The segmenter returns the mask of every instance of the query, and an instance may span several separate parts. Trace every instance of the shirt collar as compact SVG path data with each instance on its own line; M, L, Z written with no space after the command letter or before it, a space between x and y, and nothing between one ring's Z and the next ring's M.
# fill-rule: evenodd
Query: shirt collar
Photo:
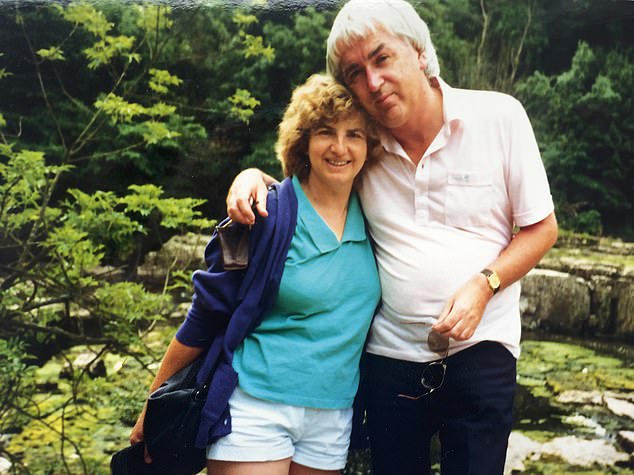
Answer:
M293 176L292 180L298 202L298 221L303 221L305 230L322 254L336 249L341 246L344 242L362 241L366 240L365 224L357 194L353 191L349 199L347 216L344 231L341 242L339 242L335 235L318 213L315 210L305 194L297 177Z

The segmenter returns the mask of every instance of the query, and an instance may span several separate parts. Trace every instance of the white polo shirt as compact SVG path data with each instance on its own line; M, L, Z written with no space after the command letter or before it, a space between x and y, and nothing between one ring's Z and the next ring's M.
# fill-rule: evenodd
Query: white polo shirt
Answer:
M382 290L382 305L374 320L367 349L371 353L409 361L427 361L438 359L439 355L426 347L427 334L449 298L474 275L491 263L510 242L514 225L521 227L536 223L547 217L554 208L545 171L531 125L523 107L517 100L505 94L452 88L438 78L443 97L443 126L418 164L414 165L398 142L387 131L383 135L384 156L370 165L360 182L359 193L375 245ZM520 283L516 282L498 293L490 301L473 338L463 342L451 341L451 354L485 340L499 341L518 358L521 327L519 311Z

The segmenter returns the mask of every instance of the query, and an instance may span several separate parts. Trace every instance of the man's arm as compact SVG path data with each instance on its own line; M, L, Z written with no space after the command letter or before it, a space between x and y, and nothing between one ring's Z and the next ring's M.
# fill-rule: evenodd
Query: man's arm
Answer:
M251 205L255 202L257 211L263 217L269 216L266 208L267 186L278 181L257 168L250 168L239 173L234 180L229 190L226 201L227 207L227 213L231 220L244 224L250 225L255 223L255 216Z
M499 275L501 282L500 290L520 279L530 271L556 242L558 230L555 214L551 213L548 217L541 221L532 225L521 228L497 259L487 267ZM458 341L466 340L472 336L481 320L486 306L493 295L485 276L478 273L459 289L446 304L433 329Z

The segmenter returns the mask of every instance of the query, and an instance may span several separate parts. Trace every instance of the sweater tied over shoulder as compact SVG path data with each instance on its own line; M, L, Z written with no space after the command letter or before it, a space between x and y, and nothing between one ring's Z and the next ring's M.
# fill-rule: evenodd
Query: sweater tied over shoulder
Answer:
M227 270L223 268L218 235L215 231L205 250L205 261L208 267L207 271L196 271L193 276L194 296L185 321L176 333L176 338L185 345L208 348L205 360L198 375L199 383L205 382L206 376L211 373L208 396L202 410L196 445L201 448L231 432L231 420L228 404L229 399L237 385L238 377L232 366L233 353L246 336L256 327L276 300L287 254L295 230L297 217L297 200L291 179L287 178L281 183L270 186L267 201L268 218L258 218L249 235L249 264L245 270Z

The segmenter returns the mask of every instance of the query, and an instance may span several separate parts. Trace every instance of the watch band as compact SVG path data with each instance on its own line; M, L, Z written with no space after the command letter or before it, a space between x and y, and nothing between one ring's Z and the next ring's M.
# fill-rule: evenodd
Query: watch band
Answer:
M494 271L490 269L486 268L480 272L485 276L487 280L489 286L494 296L499 290L501 282L498 274Z

